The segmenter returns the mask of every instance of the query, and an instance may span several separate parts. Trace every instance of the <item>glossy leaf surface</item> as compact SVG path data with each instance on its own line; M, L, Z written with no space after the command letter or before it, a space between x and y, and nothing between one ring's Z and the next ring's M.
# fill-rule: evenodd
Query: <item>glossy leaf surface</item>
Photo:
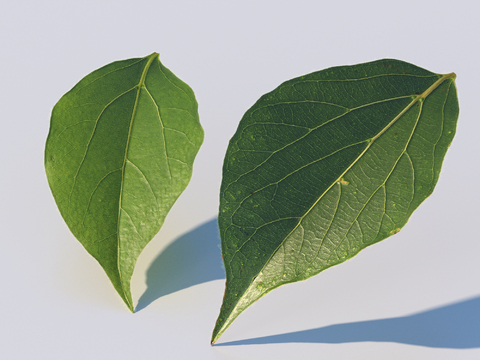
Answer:
M45 167L50 187L60 211L69 228L90 254L97 259L109 277L115 288L132 312L134 311L130 289L130 281L137 258L146 245L160 229L168 212L191 178L193 161L203 140L203 131L199 121L196 101L192 90L160 63L157 53L146 57L113 62L89 74L59 100L52 111L51 124L45 151Z
M398 232L405 225L413 211L431 194L437 181L445 153L454 136L458 111L454 74L438 75L408 63L388 59L357 65L331 68L288 81L264 96L245 114L230 142L224 162L220 201L219 226L227 279L225 296L212 338L214 343L241 312L265 294L280 285L306 279L357 254L361 250Z

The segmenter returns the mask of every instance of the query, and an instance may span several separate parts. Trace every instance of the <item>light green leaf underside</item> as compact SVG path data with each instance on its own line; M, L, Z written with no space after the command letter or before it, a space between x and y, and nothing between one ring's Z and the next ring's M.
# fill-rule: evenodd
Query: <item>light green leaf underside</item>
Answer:
M272 92L264 96L246 113L229 145L225 159L220 201L219 225L227 277L225 297L212 338L214 343L240 313L266 293L283 284L306 279L350 258L366 247L398 232L421 202L433 192L447 148L454 137L458 108L453 74L441 76L398 60L380 60L372 63L333 68L288 81Z
M90 254L96 258L104 269L118 292L132 312L133 306L130 290L130 281L137 258L146 245L160 229L168 212L187 185L191 177L193 161L203 141L203 131L198 118L197 104L192 90L160 63L157 53L144 58L119 61L107 65L89 74L59 100L52 112L51 123L45 151L45 167L50 187L60 211L69 228Z

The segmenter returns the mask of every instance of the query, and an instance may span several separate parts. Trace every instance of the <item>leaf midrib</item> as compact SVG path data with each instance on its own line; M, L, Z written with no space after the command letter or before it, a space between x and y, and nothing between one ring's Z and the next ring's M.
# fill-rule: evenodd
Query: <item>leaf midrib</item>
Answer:
M312 132L337 119L342 117L348 113L369 106L399 99L411 97L414 95L406 95L398 97L383 99L358 106L350 108L342 105L321 101L309 100L282 102L269 104L256 108L250 115L250 119L256 111L270 107L286 104L311 103L319 103L343 108L347 111L315 127L311 128L303 127L292 124L278 123L263 123L261 124L266 124L286 126L293 126L308 129L306 133L297 139L270 153L270 155L262 162L246 172L238 176L235 180L228 184L225 190L233 183L237 182L241 178L249 173L253 172L267 161L276 153L283 150L301 140ZM312 82L337 81L344 81L346 82L360 80L368 80L375 77L394 76L431 77L435 75L422 76L407 74L383 74L375 76L358 79L332 80L305 80L299 81L299 83L311 81ZM444 80L450 77L455 77L454 72L441 77L423 93L415 96L414 100L408 106L405 111L409 109L419 98L429 96L426 93L429 89L435 86L435 88ZM386 131L397 119L396 117L392 122L385 127L382 131ZM260 123L253 123L246 126L244 129L260 124ZM290 86L288 82L287 84L279 87ZM380 132L377 137L381 135ZM403 115L402 112L399 116Z
M386 177L384 181L378 186L360 210L342 238L337 245L331 252L325 263L329 263L328 262L332 255L344 241L351 229L353 225L358 219L361 214L374 195L378 192L380 188L384 186L392 174L403 155L406 155L408 158L413 170L413 164L409 154L408 155L407 149L418 125L422 112L424 106L422 101L420 110L417 119L409 137L405 144L404 149L398 157L389 173ZM418 96L416 98L413 102L414 104L416 100L425 99L436 87L450 76L454 77L456 75L449 74L444 76L431 86L425 92ZM335 218L336 210L329 225L329 227L322 239L315 256L311 260L306 268L306 270L310 267L315 259L318 255L325 239L329 233L330 227ZM337 203L337 208L341 198L340 194ZM381 219L386 216L385 209ZM290 235L289 234L282 243L282 245ZM413 105L412 103L409 108L407 108L403 114ZM301 226L301 219L297 227ZM375 136L375 139L379 137L382 134ZM437 85L433 90L432 88L436 83ZM408 211L405 215L406 219L408 216ZM297 261L295 269L296 269L298 264L298 258ZM442 133L443 131L443 120L442 122ZM401 112L398 117L398 118L402 116ZM389 124L386 129L390 126L394 124ZM438 142L434 144L434 149ZM294 281L300 280L302 278L299 278ZM334 183L330 188L336 184ZM303 247L303 240L301 245ZM414 193L411 198L413 199ZM296 270L295 271L296 275L297 274ZM439 80L444 79L441 81ZM276 253L277 249L274 254Z
M426 90L422 94L418 95L387 125L375 136L371 139L367 140L368 144L362 152L339 177L338 179L341 179L363 156L377 139L382 135L401 117L418 101L420 101L425 98L442 83L447 79L456 77L455 73L451 73L442 76L433 84ZM298 227L302 222L303 220L311 211L323 197L338 181L337 180L330 185L319 197L315 202L299 219L297 224L282 241L272 254L265 264L259 272L259 273L263 271L266 266L277 252L280 247L284 245L285 242ZM414 131L412 129L412 137Z
M136 86L137 88L137 92L133 110L130 122L124 156L123 164L121 168L122 171L120 187L120 193L118 213L117 222L117 268L121 286L123 294L125 299L128 304L129 309L134 313L133 303L132 305L131 300L127 295L124 286L121 269L120 260L120 216L122 208L123 190L125 175L125 170L132 129L139 101L140 95L141 90L145 83L145 79L149 69L151 65L155 58L158 58L158 53L154 53L148 56L148 60L143 71L139 82Z
M416 96L399 114L376 135L372 138L367 140L368 144L364 150L359 155L344 171L338 178L341 179L363 156L377 139L382 135L401 117L416 103L423 100L429 95L442 83L446 80L456 77L455 73L451 73L442 76L426 90L423 93ZM271 255L257 275L261 273L270 262L272 258L284 244L285 242L301 224L303 220L311 211L323 197L339 180L336 180L325 190L308 210L300 217L297 224L285 237ZM248 287L254 282L254 278Z

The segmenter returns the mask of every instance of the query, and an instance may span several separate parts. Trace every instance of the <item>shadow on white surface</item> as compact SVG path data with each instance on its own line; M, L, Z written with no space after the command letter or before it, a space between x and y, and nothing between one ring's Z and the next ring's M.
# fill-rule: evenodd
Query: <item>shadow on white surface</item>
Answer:
M223 266L220 245L220 241L217 218L215 218L176 239L163 251L159 255L153 262L147 271L146 280L147 288L140 298L135 311L141 310L157 299L168 294L202 283L219 279L225 279L225 272Z
M367 342L391 342L437 348L465 349L480 348L480 296L474 298L408 316L375 320L339 324L307 330L216 344L215 346L246 345L261 344L290 343L327 343L331 344L340 343Z

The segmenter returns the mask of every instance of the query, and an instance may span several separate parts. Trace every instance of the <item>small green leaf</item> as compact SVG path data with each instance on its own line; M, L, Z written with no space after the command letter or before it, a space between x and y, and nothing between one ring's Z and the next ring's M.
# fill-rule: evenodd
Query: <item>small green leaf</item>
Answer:
M130 281L137 258L146 245L160 229L168 212L191 178L193 161L203 141L203 130L199 122L197 106L193 91L160 63L157 52L147 57L114 62L89 74L59 100L52 112L51 123L45 151L45 166L49 184L56 202L63 217L72 232L91 255L97 259L109 277L115 288L132 312L134 311L130 289Z
M265 294L280 285L306 279L357 254L362 249L399 232L419 204L429 196L435 187L446 151L454 136L458 114L458 105L454 81L455 74L439 75L405 62L387 59L358 65L331 68L288 81L264 96L245 114L229 145L224 162L220 199L219 227L226 273L226 289L223 304L213 333L212 342L216 341L240 313Z

